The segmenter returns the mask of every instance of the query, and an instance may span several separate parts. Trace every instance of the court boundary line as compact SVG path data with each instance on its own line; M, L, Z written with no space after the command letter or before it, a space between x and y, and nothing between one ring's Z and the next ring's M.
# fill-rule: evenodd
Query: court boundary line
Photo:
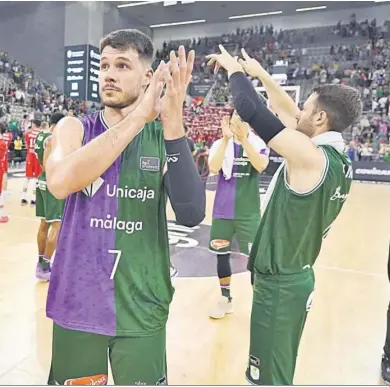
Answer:
M383 274L368 272L352 269L335 266L332 266L320 264L315 264L315 268L323 270L335 271L348 273L358 275L362 275L371 277L382 278L387 278L387 274ZM171 280L174 282L180 280L180 281L185 280L189 280L214 279L218 276L212 276L210 277L175 277ZM41 219L24 216L14 215L8 215L10 219L14 218L17 219L33 221L38 223ZM245 272L237 273L232 275L233 277L242 275L250 273L247 271L243 271ZM203 224L210 226L210 224L204 223ZM197 246L198 248L203 246Z

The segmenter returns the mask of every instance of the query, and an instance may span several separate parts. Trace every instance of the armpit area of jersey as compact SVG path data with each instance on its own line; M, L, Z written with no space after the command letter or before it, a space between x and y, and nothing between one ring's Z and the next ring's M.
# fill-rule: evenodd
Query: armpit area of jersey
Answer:
M176 140L165 140L165 147L166 147L168 171L164 179L164 183L168 193L173 209L175 213L177 222L188 227L193 227L199 224L205 218L206 196L204 186L197 170L190 150L185 136Z
M233 98L233 102L236 110L240 117L251 126L254 131L267 143L285 128L283 124L263 103L257 94L252 85L243 72L237 72L232 74L229 80Z

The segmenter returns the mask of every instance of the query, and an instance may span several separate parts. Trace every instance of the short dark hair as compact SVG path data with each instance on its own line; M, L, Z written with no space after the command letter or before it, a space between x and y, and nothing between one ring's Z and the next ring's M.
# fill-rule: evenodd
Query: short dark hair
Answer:
M317 93L317 104L318 110L322 110L327 113L329 124L329 129L333 131L342 132L346 130L358 120L362 113L362 104L360 92L356 89L349 86L337 84L336 85L330 84L326 84L314 88L313 93Z
M130 49L135 49L141 58L147 59L150 63L153 59L154 51L154 47L151 39L147 35L140 31L135 29L120 29L122 30L117 30L110 33L100 40L100 53L103 53L104 48L108 46L118 50L124 51Z
M38 128L40 128L42 124L42 121L38 119L35 119L31 122Z
M55 125L57 125L60 120L65 117L63 113L59 112L56 112L52 114L50 118L50 126Z

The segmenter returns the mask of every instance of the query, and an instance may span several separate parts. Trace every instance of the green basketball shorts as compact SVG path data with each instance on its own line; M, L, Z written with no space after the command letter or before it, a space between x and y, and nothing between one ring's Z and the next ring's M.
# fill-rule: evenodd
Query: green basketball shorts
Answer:
M236 237L239 245L240 252L245 255L249 255L257 231L261 220L258 217L253 219L238 220L230 219L213 219L211 229L209 247L210 251L219 254L231 254L233 238Z
M294 376L298 348L308 312L311 307L315 282L313 270L309 269L301 273L288 275L263 275L256 273L253 288L253 299L250 329L250 353L246 377L249 383L256 385L292 385Z
M113 337L65 329L54 323L53 330L52 359L48 385L106 385L108 377L108 357L110 363L115 385L167 385L166 348L166 334L165 329L151 336L141 337Z
M47 188L46 179L40 177L38 180L38 187L36 193L36 216L44 220L48 223L50 223L62 220L63 210L64 210L65 200L59 200L55 198Z
M46 190L46 184L45 184L44 188L42 184L47 182L42 182L38 177L38 186L36 190L36 215L38 218L45 219L45 210Z

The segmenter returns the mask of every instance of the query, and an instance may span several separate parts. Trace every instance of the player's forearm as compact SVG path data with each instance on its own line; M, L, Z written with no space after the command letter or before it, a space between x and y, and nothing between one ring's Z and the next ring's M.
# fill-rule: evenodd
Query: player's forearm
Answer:
M296 118L300 111L297 105L284 89L278 84L266 70L260 69L258 74L256 74L261 81L266 91L273 110L278 116L285 126L290 128L295 129L297 122Z
M204 219L205 215L206 198L204 186L197 170L190 150L188 146L186 136L176 140L166 140L165 143L168 169L164 181L170 200L173 209L178 223L188 227L193 227L197 225Z
M71 153L63 157L57 156L54 150L47 163L46 169L48 186L53 195L59 199L64 199L71 193L79 191L95 181L99 177L108 169L142 128L145 123L143 119L136 117L127 116L125 119L88 143Z
M179 139L186 135L185 134L185 133L183 125L183 119L181 114L176 117L172 117L171 116L169 120L165 120L162 122L164 133L164 139L169 141Z
M209 159L209 166L210 172L214 174L218 174L222 167L223 162L228 144L228 140L225 136L222 140L218 149L214 156Z
M248 158L255 169L260 173L264 171L267 168L269 161L268 157L264 154L258 153L254 147L253 146L248 140L249 139L245 139L242 141L242 145L248 157Z

